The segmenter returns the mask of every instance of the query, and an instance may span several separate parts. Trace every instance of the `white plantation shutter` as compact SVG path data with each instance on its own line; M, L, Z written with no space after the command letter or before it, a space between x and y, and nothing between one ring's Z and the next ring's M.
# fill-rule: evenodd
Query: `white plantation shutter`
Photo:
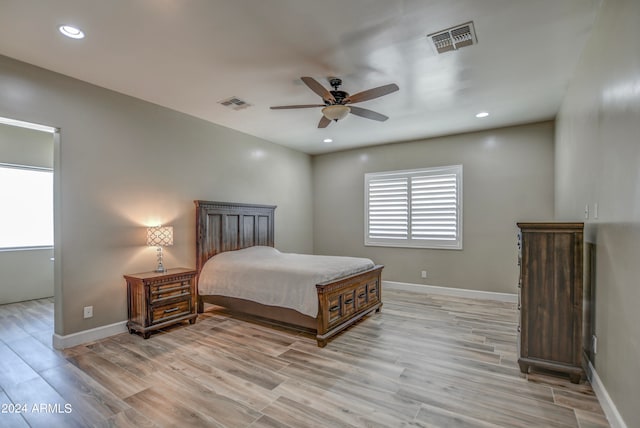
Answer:
M456 174L444 174L440 175L411 177L411 239L442 240L453 241L457 239L457 179Z
M462 245L462 165L455 165L446 167L431 168L416 170L370 173L365 175L365 245L461 249Z
M369 236L375 239L408 239L408 215L409 209L408 178L380 178L369 181L368 191L369 209L368 214Z

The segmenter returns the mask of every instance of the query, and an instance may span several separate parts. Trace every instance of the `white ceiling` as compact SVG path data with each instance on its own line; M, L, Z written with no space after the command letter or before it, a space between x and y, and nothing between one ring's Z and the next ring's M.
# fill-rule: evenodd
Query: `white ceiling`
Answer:
M416 139L549 119L555 117L602 0L157 0L0 0L0 50L1 54L145 100L308 153L321 153L355 147ZM390 116L386 122L377 122L352 115L324 129L317 129L321 109L269 110L270 105L319 104L321 99L298 79L310 75L328 87L327 76L343 78L342 89L352 94L389 83L397 83L400 91L357 105ZM479 44L436 56L425 35L473 20ZM63 37L56 29L63 24L77 25L88 35L81 42ZM234 95L252 105L237 112L216 103ZM479 111L488 111L490 116L481 120L474 117ZM329 136L334 143L322 142Z

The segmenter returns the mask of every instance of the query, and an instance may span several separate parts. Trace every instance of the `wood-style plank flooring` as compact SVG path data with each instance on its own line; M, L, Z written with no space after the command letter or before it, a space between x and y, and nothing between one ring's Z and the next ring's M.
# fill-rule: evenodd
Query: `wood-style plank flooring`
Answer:
M516 360L516 312L513 304L384 290L382 313L370 315L320 349L309 335L238 318L212 307L194 325L183 324L153 335L149 340L127 333L62 351L51 349L53 310L52 299L0 306L0 427L293 427L569 427L592 428L609 426L588 382L573 386L565 377L531 373L528 382L518 371Z

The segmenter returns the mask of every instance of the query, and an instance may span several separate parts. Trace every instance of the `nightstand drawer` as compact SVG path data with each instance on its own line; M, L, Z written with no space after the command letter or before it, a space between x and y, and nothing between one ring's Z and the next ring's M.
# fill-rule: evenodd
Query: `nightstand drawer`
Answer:
M151 324L167 321L172 318L182 317L183 316L192 313L193 306L192 308L191 298L189 297L188 299L167 304L152 307L151 314Z
M182 281L180 282L175 282L164 284L155 285L150 288L151 295L150 299L153 304L175 297L178 297L184 295L191 295L191 281Z

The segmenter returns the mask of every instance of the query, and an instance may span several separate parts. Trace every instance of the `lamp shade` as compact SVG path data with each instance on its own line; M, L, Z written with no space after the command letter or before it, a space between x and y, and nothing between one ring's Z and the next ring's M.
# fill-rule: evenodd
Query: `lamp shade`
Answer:
M323 108L322 111L323 115L328 119L337 121L345 118L350 112L350 107L343 105L339 105L331 105Z
M173 226L157 226L155 227L149 227L147 230L147 245L160 247L171 246L173 245Z

